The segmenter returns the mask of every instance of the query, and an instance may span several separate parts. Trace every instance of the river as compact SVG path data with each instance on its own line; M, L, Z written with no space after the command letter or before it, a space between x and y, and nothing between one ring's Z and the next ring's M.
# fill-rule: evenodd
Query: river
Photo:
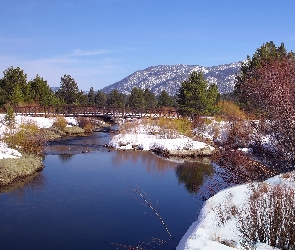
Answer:
M210 163L190 163L182 164L164 159L149 152L137 151L111 151L102 146L109 141L110 137L108 133L97 132L87 137L69 138L53 143L47 147L43 161L45 166L44 170L12 189L2 190L0 197L0 249L116 249L128 245L135 246L139 244L146 246L160 244L158 239L168 242L169 246L158 247L158 249L173 249L173 243L162 223L151 207L155 208L162 218L174 240L178 243L189 227L197 218L203 203L202 196L206 195L209 186L216 180L215 169ZM140 194L149 202L149 207Z

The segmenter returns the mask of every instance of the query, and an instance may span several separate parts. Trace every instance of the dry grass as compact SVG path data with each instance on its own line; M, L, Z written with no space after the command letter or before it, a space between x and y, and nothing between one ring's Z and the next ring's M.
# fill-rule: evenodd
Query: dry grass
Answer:
M252 193L247 204L241 210L239 214L238 221L239 230L243 238L244 244L249 245L254 242L261 242L280 249L295 249L295 230L294 226L295 222L295 192L294 188L283 184L269 186L265 183L263 184L253 185L251 189Z
M42 165L41 160L40 158L33 155L24 154L21 158L12 159L8 158L6 159L0 159L0 186L8 185L9 184L15 181L28 176L38 171L42 170L44 166Z
M65 117L61 116L58 116L53 124L53 126L59 129L63 130L67 125L67 119L66 121Z
M68 135L77 135L82 134L86 131L82 128L77 126L72 126L74 127L66 127L64 128L64 132Z
M150 134L157 135L161 138L171 139L174 138L178 138L180 134L187 136L191 136L192 132L191 131L192 126L190 121L186 119L170 119L166 118L152 119L146 118L148 119L142 119L140 122L136 120L137 121L126 121L120 125L120 132L123 134L132 133L136 133L136 129L140 124L144 126L147 133Z
M230 219L234 219L237 221L237 225L241 238L240 244L246 248L244 249L252 249L256 243L261 242L280 249L287 250L291 250L295 249L295 230L294 226L295 222L295 192L294 187L288 186L284 184L278 184L270 185L266 183L257 183L251 185L249 190L250 194L249 198L241 208L238 208L234 206L229 197L224 203L218 206L215 212L217 219L217 226L221 226L227 223Z
M233 102L224 100L225 101L220 101L218 105L220 109L220 114L224 120L225 119L231 121L237 121L246 120L247 118L247 114L242 110L234 103Z

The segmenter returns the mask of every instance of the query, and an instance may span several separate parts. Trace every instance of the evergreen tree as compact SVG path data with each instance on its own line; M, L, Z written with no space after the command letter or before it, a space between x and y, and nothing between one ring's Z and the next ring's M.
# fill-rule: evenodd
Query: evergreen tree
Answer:
M84 105L88 105L89 103L89 99L87 94L86 94L81 90L80 90L77 95L77 99L76 104Z
M130 107L132 107L143 108L145 105L144 93L142 89L139 89L135 87L131 90L131 93L128 99L128 101L127 105Z
M119 107L123 107L125 104L125 98L123 94L121 93L119 93L117 89L113 89L115 90L112 90L109 94L107 98L107 104L108 106Z
M173 105L173 101L169 94L164 90L163 90L159 96L158 99L158 104L157 106L161 108L162 107L172 107Z
M147 108L154 109L157 105L157 99L154 93L147 89L145 89L144 94L145 107Z
M64 77L61 77L61 84L59 89L56 93L57 96L61 99L62 99L65 104L77 104L78 102L78 97L80 96L78 86L74 79L69 75L66 75L65 73Z
M3 72L4 76L1 80L0 82L1 94L1 105L6 104L4 103L10 102L15 104L19 102L19 101L23 102L29 99L29 93L27 83L27 75L19 67L15 68L11 66ZM16 100L12 99L14 98L18 98Z
M16 106L20 104L24 103L24 97L19 85L16 85L13 90L11 97L11 101L12 105Z
M177 102L179 106L179 110L182 115L187 116L193 117L201 115L211 115L217 108L217 103L219 96L216 85L210 87L206 80L201 72L192 72L188 80L183 82L179 90Z
M38 75L36 75L36 77L32 80L28 82L28 87L30 91L30 95L31 101L42 106L53 105L58 103L58 101L47 83L43 78Z
M102 107L106 106L107 99L107 95L103 92L101 91L97 91L96 95L95 96L95 104L98 106Z
M221 96L218 90L218 88L216 84L211 84L207 90L206 103L207 101L207 108L208 114L213 115L214 115L220 112L219 106L217 105L219 101Z
M91 87L88 93L88 102L90 105L94 105L95 101L95 94L93 88L94 87Z

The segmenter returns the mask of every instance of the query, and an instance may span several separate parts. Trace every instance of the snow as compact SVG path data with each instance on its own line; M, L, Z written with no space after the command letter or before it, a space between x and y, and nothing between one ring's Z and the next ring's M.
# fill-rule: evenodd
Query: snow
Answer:
M208 147L214 150L214 148L202 142L196 141L184 136L180 136L179 138L167 139L158 138L156 135L140 134L129 133L127 134L119 134L114 136L110 142L109 145L117 149L125 149L125 150L134 148L134 147L138 148L142 150L152 150L156 149L163 150L175 151L186 150L196 150Z
M0 159L7 158L18 158L22 156L21 153L16 150L9 148L6 143L0 141Z

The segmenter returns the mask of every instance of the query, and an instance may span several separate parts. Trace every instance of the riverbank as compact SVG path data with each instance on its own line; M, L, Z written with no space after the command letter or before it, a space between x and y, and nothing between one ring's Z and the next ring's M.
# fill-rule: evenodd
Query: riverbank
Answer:
M239 249L253 249L262 250L279 249L270 246L265 243L257 242L247 243L247 236L255 234L259 235L259 228L255 228L252 223L253 221L259 224L264 233L265 241L270 242L271 229L277 226L277 230L274 237L279 239L280 229L283 224L287 233L283 236L287 237L289 226L293 227L293 223L288 221L292 218L288 216L283 216L293 204L288 204L287 200L284 202L281 197L277 197L277 191L281 190L282 194L290 197L294 199L295 175L295 171L279 175L260 183L250 183L234 187L221 191L206 201L199 216L197 221L193 223L181 240L176 250L185 250L200 249L205 250L218 249L222 250ZM279 211L281 215L274 214L274 210L279 208L275 204L286 204ZM252 215L249 213L251 208L253 209L253 198L258 201ZM256 222L255 214L259 215ZM247 231L247 229L252 229L252 231ZM284 241L284 239L279 240Z
M211 249L215 248L220 249L244 249L243 240L239 232L238 223L240 219L232 215L233 211L241 209L247 205L246 201L248 201L251 194L250 184L248 184L221 191L206 202L198 219L198 221L194 222L180 242L177 248L178 250L187 249ZM192 154L191 149L197 150L207 148L212 149L208 144L195 141L187 137L171 131L159 131L157 127L153 127L142 124L136 124L139 125L129 130L113 136L109 144L117 149L126 150L134 149L147 150L161 150L162 153L169 149L168 156L174 150L181 153L185 150ZM10 149L5 143L1 142L0 145L0 171L5 169L12 172L15 171L14 166L19 166L24 169L24 176L28 173L22 160L29 159L29 156L21 154L16 150ZM54 118L43 118L17 117L17 124L20 124L26 120L33 120L37 124L39 128L50 128L54 122ZM265 182L268 187L277 183L287 183L294 185L294 176L290 174L289 176L285 174L271 179ZM32 161L27 161L26 165L31 166L34 171L40 171L43 166L39 166ZM255 249L274 249L264 244L257 244ZM74 122L73 118L68 118L67 122L69 126L73 126ZM21 172L16 172L16 177L11 178L17 181L21 177ZM3 123L0 127L1 134L5 133L5 126ZM5 162L10 162L11 169L3 167ZM41 164L41 158L37 161ZM226 223L221 223L221 219ZM226 211L221 214L220 211ZM229 214L230 219L227 218Z
M42 163L42 159L40 156L33 154L23 153L19 150L10 148L3 140L4 135L13 132L17 131L25 124L32 124L36 125L40 129L48 129L48 133L45 133L48 138L46 139L53 139L60 138L62 135L57 132L51 131L49 130L53 125L57 118L30 117L22 116L15 116L13 126L6 125L5 118L5 114L0 114L0 180L0 186L6 186L23 179L37 172L42 171L44 167ZM78 124L75 118L65 118L67 123L68 129ZM84 132L83 130L79 130L80 132Z
M214 153L215 148L206 143L200 141L196 141L187 136L181 134L176 130L169 129L160 127L158 125L148 124L137 119L130 121L123 121L126 123L120 126L123 127L123 131L121 128L119 134L113 136L112 140L109 142L109 146L117 150L143 150L152 151L163 156L167 158L172 157L178 157L183 158L187 157L196 158L202 156L210 156Z

